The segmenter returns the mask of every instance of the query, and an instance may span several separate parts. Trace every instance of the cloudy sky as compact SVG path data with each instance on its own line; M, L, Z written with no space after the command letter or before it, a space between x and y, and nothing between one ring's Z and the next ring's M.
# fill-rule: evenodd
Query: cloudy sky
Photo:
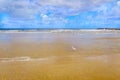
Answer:
M120 0L0 0L0 28L120 28Z

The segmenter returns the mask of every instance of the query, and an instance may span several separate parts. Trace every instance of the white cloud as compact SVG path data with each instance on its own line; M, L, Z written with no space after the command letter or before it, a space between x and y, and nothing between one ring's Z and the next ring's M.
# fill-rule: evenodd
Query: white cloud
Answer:
M46 12L48 11L46 10L50 10L54 12L52 13L56 13L57 11L62 14L68 14L73 12L75 12L73 13L78 12L82 10L85 10L90 9L94 7L98 6L106 2L110 2L112 0L0 0L0 11L4 11L9 13L11 16L16 17L30 18L34 17L34 15L38 14L42 14Z
M22 26L22 24L30 26L30 25L34 24L38 25L47 24L63 24L67 22L68 21L63 18L70 15L76 15L80 12L83 11L87 11L99 6L108 2L115 1L113 0L0 0L0 12L4 12L8 14L10 18L10 19L6 20L8 21L3 21L3 24L8 25L13 25L14 23L18 23L14 26L18 25ZM42 19L41 21L37 21L36 19L36 15L40 15ZM116 3L119 5L120 2ZM117 13L119 12L117 9L116 11L118 11ZM13 21L16 20L15 22Z
M92 10L97 12L97 18L96 16L97 19L108 20L113 20L111 19L116 20L114 19L119 20L120 18L120 1L114 1L114 3L110 3L103 5L101 5L101 6L94 9Z
M119 18L120 18L120 1L117 1L115 6L113 6L111 10L110 17L115 19L116 17L116 19Z
M23 19L13 18L9 18L7 17L2 20L1 23L3 26L1 27L6 28L6 27L9 28L16 28L14 27L19 28L34 28L32 27L37 28L44 28L42 27L46 28L53 27L54 29L55 26L60 27L65 27L65 25L67 22L67 20L63 18L57 17L51 17L53 16L49 17L46 15L40 15L42 16L42 20L41 21L36 19Z
M120 6L120 1L117 1L117 5Z

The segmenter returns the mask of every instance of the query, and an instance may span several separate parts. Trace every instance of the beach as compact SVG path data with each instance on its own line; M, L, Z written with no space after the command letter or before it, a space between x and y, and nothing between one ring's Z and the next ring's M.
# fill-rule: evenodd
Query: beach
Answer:
M20 32L16 31L7 32L0 32L0 80L120 80L120 31L118 30L86 30L78 31L80 30L73 31L69 30L63 31L65 30L50 30L52 31L32 32L27 32L23 31Z

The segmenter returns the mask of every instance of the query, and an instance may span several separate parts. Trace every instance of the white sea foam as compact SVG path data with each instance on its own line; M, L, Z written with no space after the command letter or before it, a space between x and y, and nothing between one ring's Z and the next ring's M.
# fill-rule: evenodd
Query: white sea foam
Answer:
M95 60L99 61L110 62L108 61L112 58L118 59L119 61L120 55L120 54L107 54L105 55L93 56L89 56L85 57L81 56L76 55L78 56L74 55L62 56L61 57L59 56L60 57L56 56L52 56L41 58L32 58L28 56L21 57L7 58L0 58L0 62L35 62L33 61L37 62L35 61L42 62L47 62L52 63L56 62L57 59L61 59L66 57L67 58L77 58L84 57L83 58L87 60Z
M0 58L0 62L24 62L37 61L49 61L50 59L52 62L55 58L56 57L51 57L41 58L37 58L25 57L16 57L12 58Z
M73 30L75 29L60 29L58 30L39 30L41 31L37 30L39 31L35 30L27 30L23 31L15 30L10 30L2 31L1 29L0 33L55 33L68 32L116 32L114 33L119 32L120 32L120 30L107 30L101 29L103 30L93 29L79 29L81 30L77 29Z
M3 62L8 62L21 61L30 61L32 59L29 57L15 57L13 58L0 58L0 61Z

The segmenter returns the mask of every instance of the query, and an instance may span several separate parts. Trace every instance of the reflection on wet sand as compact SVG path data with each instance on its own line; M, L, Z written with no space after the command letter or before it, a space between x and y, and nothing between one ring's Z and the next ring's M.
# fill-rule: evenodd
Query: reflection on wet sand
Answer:
M120 78L119 73L120 75L120 32L114 33L116 32L109 32L103 31L105 32L98 32L93 31L89 32L81 32L83 33L77 32L68 32L42 33L25 33L27 32L21 33L0 33L0 80L119 80Z

